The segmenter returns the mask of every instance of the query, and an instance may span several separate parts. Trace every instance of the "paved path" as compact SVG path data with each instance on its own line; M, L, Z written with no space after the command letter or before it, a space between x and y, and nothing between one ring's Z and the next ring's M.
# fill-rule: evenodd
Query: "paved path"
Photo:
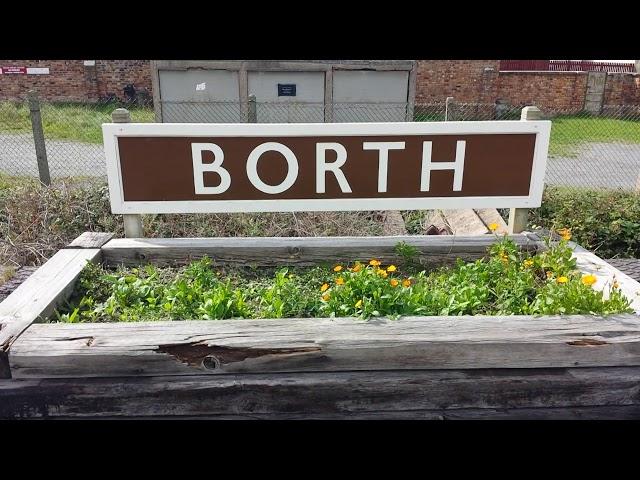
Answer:
M50 172L50 177L55 178L69 176L102 176L106 175L103 145L59 140L46 140L46 146ZM38 176L35 148L31 134L0 134L0 172L12 175L23 175Z
M577 156L573 158L563 157L549 158L547 165L546 183L552 185L596 187L601 188L613 188L634 189L640 187L640 144L606 143L589 143L581 146L577 151Z

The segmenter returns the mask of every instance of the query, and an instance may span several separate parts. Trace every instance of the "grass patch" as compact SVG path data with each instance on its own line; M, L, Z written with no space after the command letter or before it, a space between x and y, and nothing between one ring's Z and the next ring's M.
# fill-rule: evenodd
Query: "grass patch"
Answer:
M0 177L0 264L25 265L40 265L84 231L112 232L119 236L124 236L122 216L111 214L107 184L102 183L81 181L73 179L56 181L55 185L48 187L41 185L37 180L25 181L14 181L14 177ZM184 214L143 215L144 234L148 237L211 237L250 236L350 236L383 235L382 218L378 212L304 212L297 213Z
M580 145L587 143L608 143L619 142L640 144L640 120L627 120L588 116L581 114L570 116L558 116L553 118L551 132L549 152L550 156L572 157L577 155Z
M399 245L396 251L407 262L403 265L383 265L376 259L344 265L321 266L310 268L255 269L217 266L207 257L178 269L148 266L110 271L99 265L88 264L81 274L77 288L69 304L55 315L59 322L94 322L246 318L340 317L350 316L365 319L382 316L393 318L410 315L491 315L608 314L630 312L629 303L614 282L605 287L607 294L593 288L596 276L580 274L571 255L572 251L565 240L536 255L520 251L512 240L505 238L490 247L487 258L467 263L460 260L452 267L444 267L430 272L416 268L413 251Z
M98 144L103 142L101 123L111 123L111 113L120 105L112 103L84 104L80 103L44 103L41 108L41 112L44 134L47 139L66 140ZM26 103L6 102L0 102L0 133L31 133L32 129L28 105ZM130 111L132 122L153 122L155 118L153 107L142 107L134 105L127 105L127 109Z

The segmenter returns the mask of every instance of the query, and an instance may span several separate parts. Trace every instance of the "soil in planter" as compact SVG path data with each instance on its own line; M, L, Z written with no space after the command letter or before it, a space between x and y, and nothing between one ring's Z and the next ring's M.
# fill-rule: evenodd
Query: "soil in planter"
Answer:
M622 294L614 280L600 290L595 288L596 276L580 274L565 239L551 246L548 250L535 254L520 250L511 240L504 238L489 248L486 257L474 262L457 261L455 265L428 271L420 265L418 252L406 244L397 244L398 263L386 265L375 259L356 259L348 264L326 265L314 267L246 268L217 265L208 257L179 268L159 268L149 265L143 267L108 270L100 265L88 264L82 273L69 303L49 320L65 322L89 322L250 318L335 317L351 316L366 319L378 316L397 317L411 315L490 315L609 314L631 312L630 303Z

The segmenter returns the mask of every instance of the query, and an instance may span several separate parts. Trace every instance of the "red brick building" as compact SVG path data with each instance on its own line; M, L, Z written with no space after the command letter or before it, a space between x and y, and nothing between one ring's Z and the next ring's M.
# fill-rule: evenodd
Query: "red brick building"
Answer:
M452 96L457 102L480 103L494 103L501 100L511 105L535 105L560 109L580 109L584 106L588 72L530 71L500 71L500 60L419 60L416 65L415 103L442 103L447 96ZM125 98L124 88L132 84L137 91L151 92L151 68L149 60L0 60L0 67L28 67L48 70L47 74L10 73L0 74L0 100L14 100L23 98L30 89L36 89L42 98L53 101L69 101L94 102L114 95L120 98ZM640 105L640 73L607 73L603 105Z

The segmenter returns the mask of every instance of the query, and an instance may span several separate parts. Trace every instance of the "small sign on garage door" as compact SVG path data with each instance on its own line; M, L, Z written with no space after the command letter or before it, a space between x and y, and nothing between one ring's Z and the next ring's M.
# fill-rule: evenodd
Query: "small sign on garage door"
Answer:
M296 96L296 84L282 84L278 83L277 85L278 91L278 96Z

